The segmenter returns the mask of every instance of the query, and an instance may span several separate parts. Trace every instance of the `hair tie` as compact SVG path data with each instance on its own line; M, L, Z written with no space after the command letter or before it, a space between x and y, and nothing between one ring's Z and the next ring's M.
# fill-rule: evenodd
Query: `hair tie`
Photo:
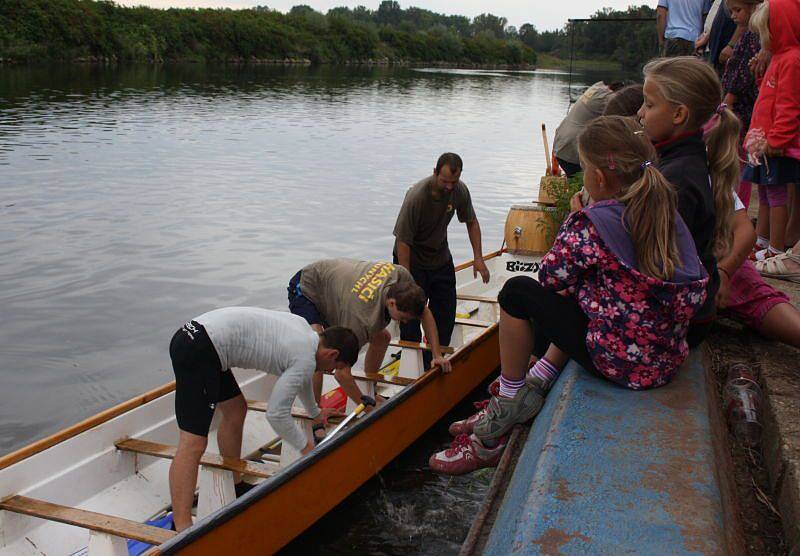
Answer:
M652 166L652 162L649 160L645 160L640 166L641 169L644 170L648 167Z
M721 115L728 107L728 105L727 104L723 102L724 103L719 104L715 112L716 114Z
M616 170L616 165L614 161L613 155L612 153L608 153L607 158L608 165L608 169L613 171Z

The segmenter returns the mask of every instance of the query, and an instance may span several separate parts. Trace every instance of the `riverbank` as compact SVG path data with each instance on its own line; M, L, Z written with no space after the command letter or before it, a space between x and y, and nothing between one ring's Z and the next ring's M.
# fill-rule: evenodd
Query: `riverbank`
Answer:
M798 349L768 339L732 320L720 319L708 342L713 369L721 389L728 368L734 363L745 362L757 373L763 394L760 417L763 427L761 450L750 450L730 438L734 468L734 474L740 502L740 512L748 552L752 554L800 554L800 373L798 369ZM800 308L800 284L781 280L765 279L769 284L787 294L794 305ZM749 209L750 217L756 217L758 212L758 197L754 189Z
M374 67L425 68L484 70L531 71L538 69L535 64L521 63L517 64L501 63L480 63L437 61L419 61L384 59L348 60L342 62L316 63L307 58L252 58L232 57L226 59L211 61L191 57L191 58L171 60L147 60L144 65L175 65L184 64L218 66L281 66ZM115 66L127 63L114 57L86 56L69 60L70 64L89 66ZM39 64L22 62L17 60L0 58L0 66L5 66L45 65L52 62L44 61Z
M581 59L572 61L572 70L581 71L589 70L591 71L616 73L622 71L622 67L620 63L612 60L604 59ZM570 60L566 59L558 58L549 54L537 52L537 69L548 69L569 70L570 66Z

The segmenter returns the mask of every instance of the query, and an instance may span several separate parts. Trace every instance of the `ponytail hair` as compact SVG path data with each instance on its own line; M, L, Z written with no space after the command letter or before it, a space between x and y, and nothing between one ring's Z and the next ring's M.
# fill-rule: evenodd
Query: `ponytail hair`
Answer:
M676 268L682 264L676 241L675 218L677 210L677 196L673 187L653 165L657 152L632 119L620 116L603 116L593 120L585 127L578 140L579 151L582 160L601 170L607 177L616 176L614 181L620 184L618 200L625 205L624 221L634 243L639 271L648 276L663 280L672 279Z
M643 69L645 78L657 86L666 100L672 104L685 106L688 110L687 130L698 131L718 113L719 120L705 136L714 201L715 220L714 243L714 253L717 257L725 255L729 251L732 231L733 205L733 194L739 182L739 164L738 149L740 122L730 109L720 104L723 96L720 82L716 73L710 65L693 56L671 58L661 58L650 61Z
M771 36L769 28L769 1L767 0L753 11L749 21L749 27L759 35L761 47L765 50L769 50L771 46Z

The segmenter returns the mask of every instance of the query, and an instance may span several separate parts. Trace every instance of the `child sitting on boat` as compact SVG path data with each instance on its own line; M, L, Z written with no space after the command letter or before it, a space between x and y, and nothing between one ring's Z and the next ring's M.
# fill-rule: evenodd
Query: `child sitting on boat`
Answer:
M543 259L538 282L528 277L511 278L499 293L501 374L499 392L473 422L473 435L461 434L448 449L433 455L428 462L434 471L458 475L498 463L505 437L514 424L527 422L541 410L545 396L569 358L628 389L656 388L670 381L689 352L686 340L689 321L705 301L708 276L698 257L691 235L677 212L677 197L672 187L653 165L655 150L634 121L621 117L601 117L589 123L579 138L579 151L586 189L594 203L571 214L563 224L550 251ZM530 353L540 358L529 370Z
M440 366L446 372L451 371L450 363L442 356L436 322L431 311L426 305L425 293L406 268L387 262L368 262L342 258L322 260L309 264L294 275L287 286L290 312L303 317L318 333L328 326L343 326L352 330L357 337L359 349L369 342L363 369L368 373L378 372L392 336L386 329L392 319L402 324L416 319L420 319L433 355L432 364ZM347 395L357 403L361 403L362 394L351 374L349 366L335 371L335 377ZM314 377L314 390L316 401L320 400L322 385L322 373L316 373Z
M175 402L176 418L180 430L178 448L169 472L170 489L175 527L179 531L191 526L191 508L198 476L198 466L207 444L207 438L215 407L220 407L222 418L217 437L221 455L240 459L242 433L247 405L231 369L235 367L258 370L279 376L274 386L268 403L267 420L281 438L303 454L310 452L315 445L294 422L291 412L294 399L299 396L309 415L319 423L325 423L329 417L342 413L330 408L320 409L315 401L311 384L313 372L353 366L358 356L358 342L352 331L342 327L331 327L320 333L314 332L302 318L292 314L251 307L229 307L210 311L191 320L175 333L170 344L170 354L176 379ZM247 490L238 474L234 474L237 496Z
M704 63L694 58L675 58L654 61L645 66L647 102L638 110L631 109L621 115L641 117L645 132L660 152L659 168L678 191L679 211L683 214L702 257L703 245L716 244L714 269L718 269L718 283L712 300L718 313L741 321L768 337L800 348L800 312L791 304L787 295L767 284L747 257L756 241L756 235L744 205L736 193L738 161L736 151L739 138L737 120L724 104L714 109L723 92L715 73ZM698 330L690 340L690 346L701 341L710 325L698 322L694 327ZM728 234L727 238L715 235L713 242L708 232L711 228L717 230L715 234ZM774 258L766 264L777 266L781 258ZM714 214L711 222L700 216L706 213ZM681 112L680 118L671 118L672 111ZM699 126L705 128L705 137Z
M730 276L717 272L717 257L728 251L730 247L734 192L739 184L739 162L738 157L739 121L731 110L722 103L722 89L718 76L712 67L696 57L678 57L652 60L644 68L644 103L638 113L647 138L655 145L659 158L657 167L677 192L679 213L692 234L698 253L709 275L708 296L704 305L692 321L687 339L690 347L698 346L710 332L716 312L715 302L717 293ZM704 135L703 128L714 117L718 122Z

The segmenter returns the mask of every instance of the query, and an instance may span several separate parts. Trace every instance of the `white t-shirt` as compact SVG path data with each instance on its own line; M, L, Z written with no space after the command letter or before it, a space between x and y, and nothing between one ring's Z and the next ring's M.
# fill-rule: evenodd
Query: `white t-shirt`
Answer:
M312 377L316 367L316 352L320 338L303 317L292 314L252 307L229 307L210 311L193 319L204 327L218 354L223 370L235 367L257 370L279 376L268 402L267 418L273 428L283 439L299 450L307 443L306 435L295 423L291 413L294 400L297 396L310 415L315 418L320 412L312 391Z

